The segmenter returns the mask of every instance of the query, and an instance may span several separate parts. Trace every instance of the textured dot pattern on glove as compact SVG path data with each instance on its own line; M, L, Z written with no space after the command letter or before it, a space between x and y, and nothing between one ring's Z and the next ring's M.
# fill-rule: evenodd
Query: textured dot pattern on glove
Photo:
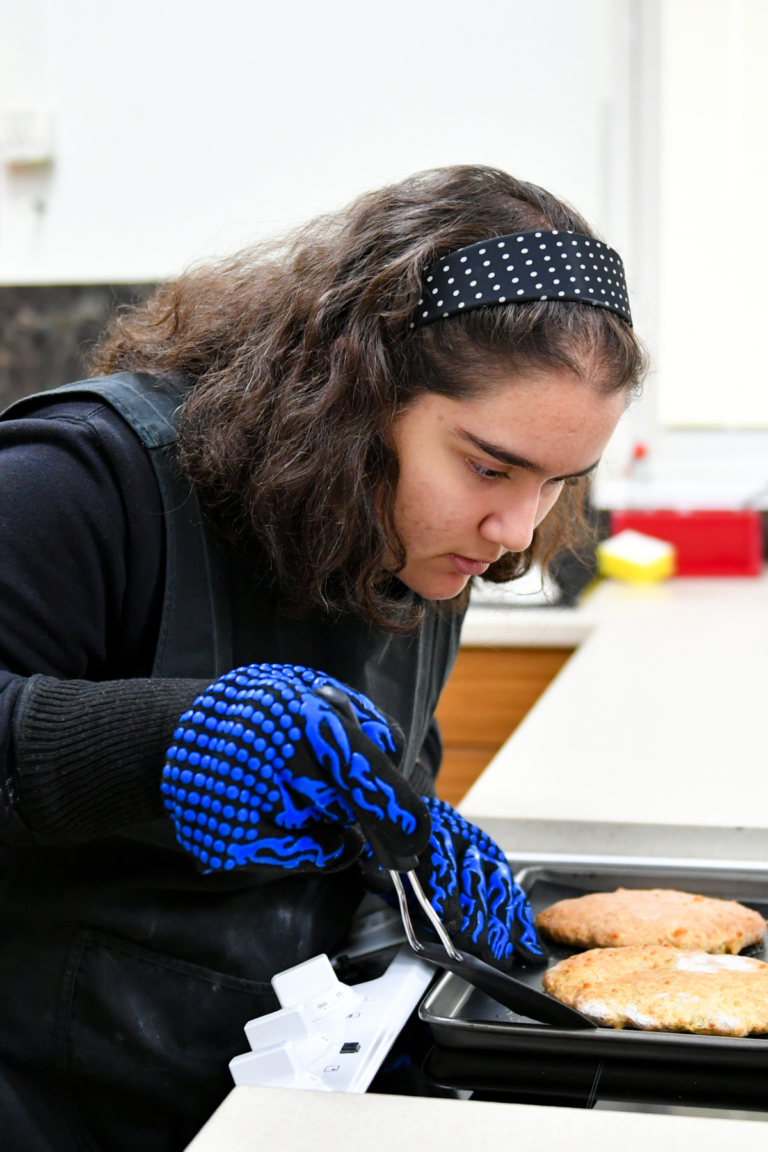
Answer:
M356 716L354 727L370 752L395 754L395 742L385 719L368 698L325 674L297 665L259 664L235 669L211 685L182 716L167 755L161 788L180 843L210 872L245 865L291 870L324 869L342 866L358 855L362 841L342 835L364 813L374 820L387 821L404 836L415 826L414 817L397 802L396 790L372 770L370 760L352 748L343 720L314 690L328 683L344 692Z
M432 820L432 831L429 846L422 855L417 873L434 907L458 945L488 961L509 967L514 952L528 962L540 961L544 955L535 930L530 904L525 893L516 882L502 850L487 834L466 820L450 805L438 799L425 800Z

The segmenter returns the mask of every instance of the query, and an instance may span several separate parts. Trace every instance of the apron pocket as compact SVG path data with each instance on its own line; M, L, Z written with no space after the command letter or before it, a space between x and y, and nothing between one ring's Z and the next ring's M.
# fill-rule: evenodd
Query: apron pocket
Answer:
M248 1020L280 1007L269 984L241 979L169 957L96 930L84 928L77 933L67 964L57 1022L56 1057L69 1122L76 1144L85 1152L181 1152L233 1086L227 1061L249 1048L242 1028Z

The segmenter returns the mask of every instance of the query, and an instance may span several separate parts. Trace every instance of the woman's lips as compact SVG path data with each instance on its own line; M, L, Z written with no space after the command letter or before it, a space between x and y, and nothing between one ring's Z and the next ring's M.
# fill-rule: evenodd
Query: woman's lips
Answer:
M468 576L476 576L481 575L486 572L489 567L491 562L486 562L472 559L453 553L449 553L447 558L452 565L460 574Z

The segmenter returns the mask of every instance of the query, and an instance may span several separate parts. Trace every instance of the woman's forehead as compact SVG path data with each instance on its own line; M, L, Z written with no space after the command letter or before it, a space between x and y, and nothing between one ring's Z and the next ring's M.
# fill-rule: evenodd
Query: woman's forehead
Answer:
M573 475L589 470L597 461L624 410L623 393L608 393L583 382L564 369L525 379L516 377L472 396L456 399L432 393L423 395L410 410L410 418L424 437L438 435L452 439L458 447L483 453L496 460L546 476Z

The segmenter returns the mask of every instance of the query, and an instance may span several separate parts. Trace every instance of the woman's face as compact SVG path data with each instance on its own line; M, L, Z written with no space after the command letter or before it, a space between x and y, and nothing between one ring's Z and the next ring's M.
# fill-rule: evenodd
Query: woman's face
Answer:
M394 521L406 548L406 565L397 575L404 584L427 599L440 600L457 596L472 575L481 575L506 552L522 552L529 546L534 530L555 503L565 483L594 469L623 411L626 398L624 393L607 394L564 369L542 368L499 380L473 399L454 400L432 393L422 395L398 417L393 430L400 469Z

